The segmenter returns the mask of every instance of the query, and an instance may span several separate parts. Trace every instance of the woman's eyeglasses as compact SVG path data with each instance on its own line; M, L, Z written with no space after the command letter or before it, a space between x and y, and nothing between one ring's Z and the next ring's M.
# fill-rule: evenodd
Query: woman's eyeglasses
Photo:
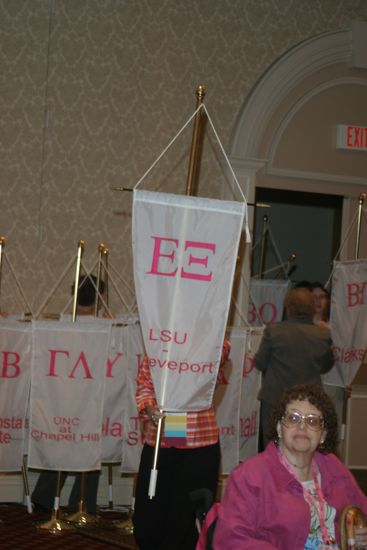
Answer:
M306 426L316 431L318 431L322 429L324 425L324 421L322 417L318 415L313 414L303 415L298 412L285 412L281 420L284 426L288 428L295 428L299 424L304 422Z

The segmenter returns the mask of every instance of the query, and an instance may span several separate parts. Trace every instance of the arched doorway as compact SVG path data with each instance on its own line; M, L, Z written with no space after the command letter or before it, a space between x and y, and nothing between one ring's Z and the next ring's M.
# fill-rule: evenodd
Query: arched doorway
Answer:
M255 203L257 189L269 189L273 191L310 193L326 195L342 197L341 241L349 232L349 237L343 247L341 258L349 259L354 257L356 232L350 229L358 204L359 194L367 191L367 151L345 151L336 148L336 126L341 123L367 127L367 113L365 106L367 95L367 62L358 56L359 49L365 47L361 40L361 24L367 34L367 23L357 23L349 30L319 35L301 43L287 52L272 65L259 81L244 104L236 122L230 146L230 159L249 202ZM248 281L250 270L250 246L244 257L244 272ZM367 256L367 236L362 233L360 256ZM247 290L239 288L238 300L245 308ZM249 208L250 228L254 221L254 208Z

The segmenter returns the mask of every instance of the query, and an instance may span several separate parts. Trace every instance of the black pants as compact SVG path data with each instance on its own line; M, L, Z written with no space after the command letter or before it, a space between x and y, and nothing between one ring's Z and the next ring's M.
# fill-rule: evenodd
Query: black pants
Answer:
M145 444L142 453L136 489L135 510L133 520L135 538L140 550L195 550L198 536L193 507L189 495L192 491L203 488L208 488L215 496L219 470L220 456L219 443L213 445L191 449L161 448L159 452L157 485L155 497L149 500L148 493L149 481L153 458L154 449Z
M41 506L47 510L52 511L54 504L54 500L57 484L57 479L58 471L43 470L40 474L31 497L32 502ZM84 500L86 511L91 514L96 514L96 508L98 487L100 474L100 470L85 472ZM81 496L80 494L81 474L75 474L75 479L69 499L68 506L68 511L71 513L78 511L78 507ZM68 473L63 471L61 474L61 490L68 474Z

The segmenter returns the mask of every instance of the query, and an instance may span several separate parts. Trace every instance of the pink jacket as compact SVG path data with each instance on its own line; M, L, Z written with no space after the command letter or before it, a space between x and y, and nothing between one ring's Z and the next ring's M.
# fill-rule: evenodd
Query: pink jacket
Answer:
M294 478L280 462L274 443L270 443L264 452L254 456L239 465L231 474L228 481L225 495L218 511L218 518L214 536L213 550L303 550L308 534L310 522L310 514L309 507L304 498L301 484ZM317 452L315 458L320 470L322 487L326 501L337 510L336 519L336 536L339 544L339 529L337 524L340 512L345 505L357 505L367 514L367 498L360 489L351 473L334 454L322 454Z

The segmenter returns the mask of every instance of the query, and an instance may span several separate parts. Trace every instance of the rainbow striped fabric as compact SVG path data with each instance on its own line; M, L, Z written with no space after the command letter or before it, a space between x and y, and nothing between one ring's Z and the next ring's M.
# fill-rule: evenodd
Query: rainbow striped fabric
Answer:
M166 413L165 420L164 436L165 444L169 446L185 445L187 441L187 413Z

